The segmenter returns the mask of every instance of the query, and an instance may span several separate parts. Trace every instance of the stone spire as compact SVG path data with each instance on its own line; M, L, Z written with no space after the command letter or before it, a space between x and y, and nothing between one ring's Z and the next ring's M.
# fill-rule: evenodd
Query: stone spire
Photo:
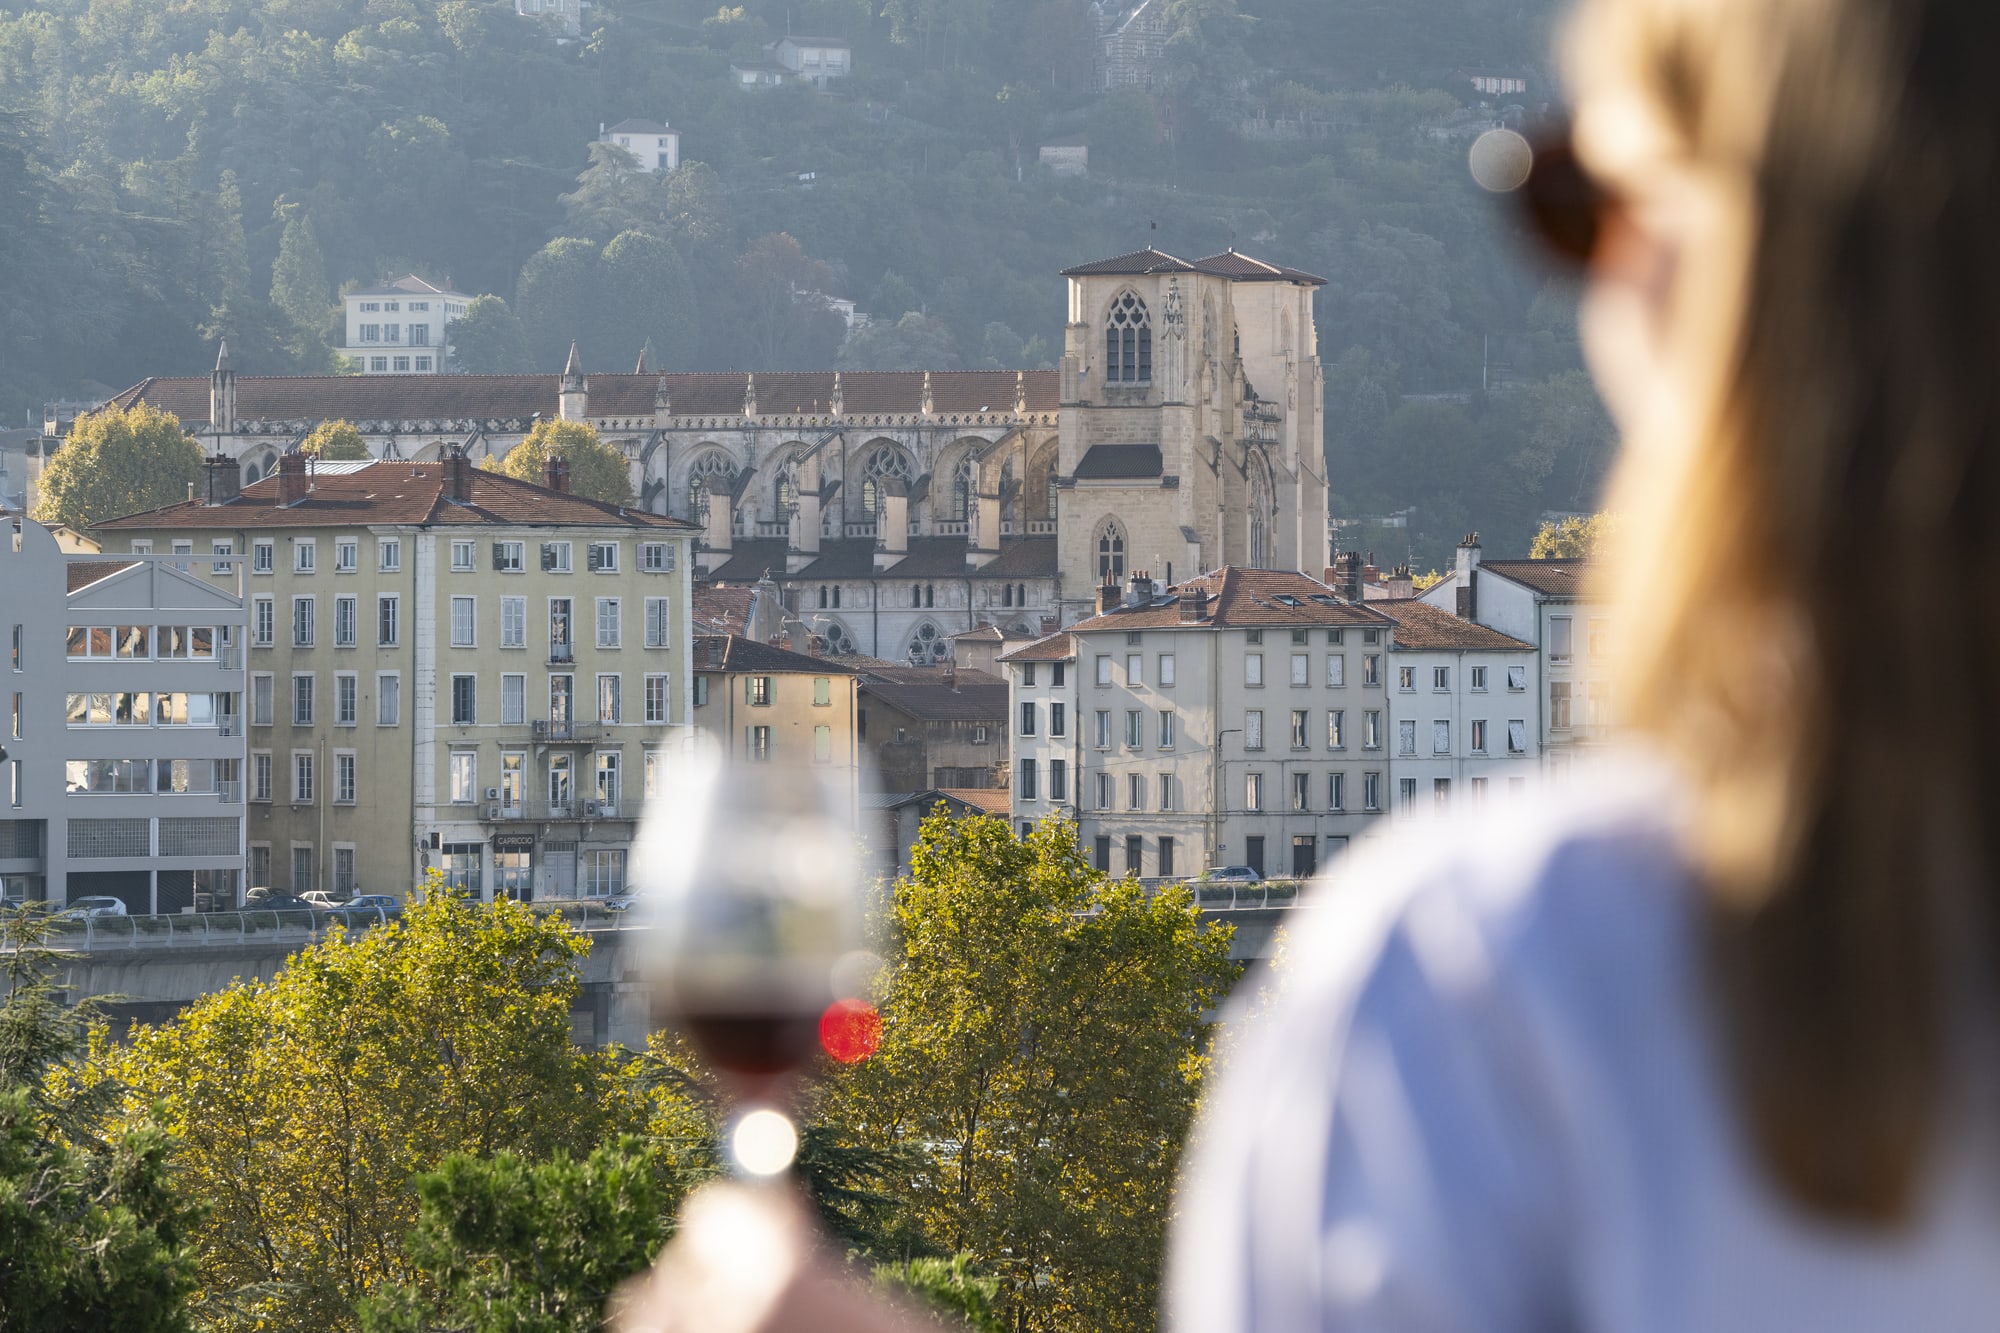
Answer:
M579 385L584 381L577 341L573 339L562 378L565 386L574 383Z
M829 405L829 410L833 416L838 417L844 415L844 398L841 374L837 369L834 376Z
M922 392L920 410L921 414L927 417L934 414L934 402L932 386L931 372L927 370L923 373Z
M649 373L647 358L647 351L650 346L649 342L640 349L635 367L634 374L643 375Z
M559 416L560 420L582 422L588 418L588 401L587 382L582 369L577 343L573 339L559 388Z
M757 402L754 372L747 374L743 405L743 409L745 417L753 417L757 415Z
M221 437L234 433L234 423L237 416L235 380L225 339L220 343L217 361L211 378L210 425L217 439L216 450L222 453Z
M1027 414L1027 397L1025 383L1025 372L1016 370L1015 405L1014 410L1017 418L1024 418Z

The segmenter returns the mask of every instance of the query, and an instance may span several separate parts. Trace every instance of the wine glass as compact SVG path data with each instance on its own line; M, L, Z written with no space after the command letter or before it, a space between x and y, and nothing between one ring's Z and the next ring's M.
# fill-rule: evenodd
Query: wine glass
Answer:
M797 1075L819 1049L823 1020L836 1011L845 963L859 947L863 870L845 787L826 769L754 760L730 760L706 744L677 756L647 808L635 846L634 881L652 930L646 955L655 989L656 1011L681 1029L721 1078L736 1104L725 1137L731 1168L740 1178L771 1178L785 1172L797 1152L797 1132L787 1108Z

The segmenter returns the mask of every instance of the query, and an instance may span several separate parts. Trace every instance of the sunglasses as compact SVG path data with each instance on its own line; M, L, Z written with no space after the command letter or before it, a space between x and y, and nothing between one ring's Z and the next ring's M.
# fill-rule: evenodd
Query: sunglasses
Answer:
M1592 177L1580 163L1567 124L1526 136L1507 128L1488 131L1475 142L1470 160L1477 183L1490 191L1510 195L1522 219L1547 252L1567 265L1586 268L1594 259L1618 205L1617 197Z

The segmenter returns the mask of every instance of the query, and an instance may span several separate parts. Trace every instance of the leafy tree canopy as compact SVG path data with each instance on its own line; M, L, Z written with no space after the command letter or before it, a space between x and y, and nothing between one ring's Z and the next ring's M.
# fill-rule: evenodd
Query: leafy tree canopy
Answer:
M458 370L474 374L518 373L530 369L531 361L524 327L502 299L492 295L480 295L469 302L464 313L451 326L450 341L453 363Z
M40 479L41 496L33 514L35 521L82 530L99 521L185 501L188 486L200 480L203 455L200 446L183 431L176 416L141 403L124 410L107 410L78 417L60 449L45 468Z
M558 420L538 421L525 438L500 461L489 457L481 466L536 485L544 484L546 461L551 457L565 458L570 464L569 487L573 493L610 503L628 505L634 501L627 462L617 450L601 441L595 429L587 423Z
M364 461L372 457L365 440L357 428L345 420L335 420L322 423L313 429L300 444L300 451L324 461Z
M1617 516L1608 512L1599 512L1586 517L1578 516L1543 522L1535 534L1530 549L1530 558L1584 560L1601 554L1605 543L1615 536L1618 525Z

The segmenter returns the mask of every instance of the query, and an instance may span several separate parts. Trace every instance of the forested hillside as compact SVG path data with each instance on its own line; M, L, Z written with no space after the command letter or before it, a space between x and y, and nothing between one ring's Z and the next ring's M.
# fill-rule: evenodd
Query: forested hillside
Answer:
M1327 276L1319 313L1336 515L1377 517L1414 507L1408 529L1359 531L1381 559L1438 563L1463 529L1481 528L1494 553L1522 551L1541 512L1590 507L1609 431L1576 361L1573 295L1523 264L1509 224L1466 178L1464 133L1479 117L1466 72L1527 73L1530 104L1549 99L1546 52L1554 0L1166 0L1171 37L1155 88L1098 96L1090 78L1094 19L1082 0L755 0L719 10L696 0L599 0L579 41L565 42L505 0L52 0L0 8L0 423L17 424L45 399L206 369L223 334L243 372L331 371L337 290L412 271L497 300L480 302L458 342L468 369L554 368L575 335L588 368L628 369L644 345L663 369L1050 365L1061 344L1062 266L1147 245L1190 254L1238 246ZM856 71L823 95L803 86L742 92L727 72L788 30L849 37ZM595 139L599 125L630 117L668 120L682 134L683 169L664 180L625 170ZM1057 179L1036 162L1041 141L1087 133L1091 175ZM852 298L876 323L853 338L797 291Z

